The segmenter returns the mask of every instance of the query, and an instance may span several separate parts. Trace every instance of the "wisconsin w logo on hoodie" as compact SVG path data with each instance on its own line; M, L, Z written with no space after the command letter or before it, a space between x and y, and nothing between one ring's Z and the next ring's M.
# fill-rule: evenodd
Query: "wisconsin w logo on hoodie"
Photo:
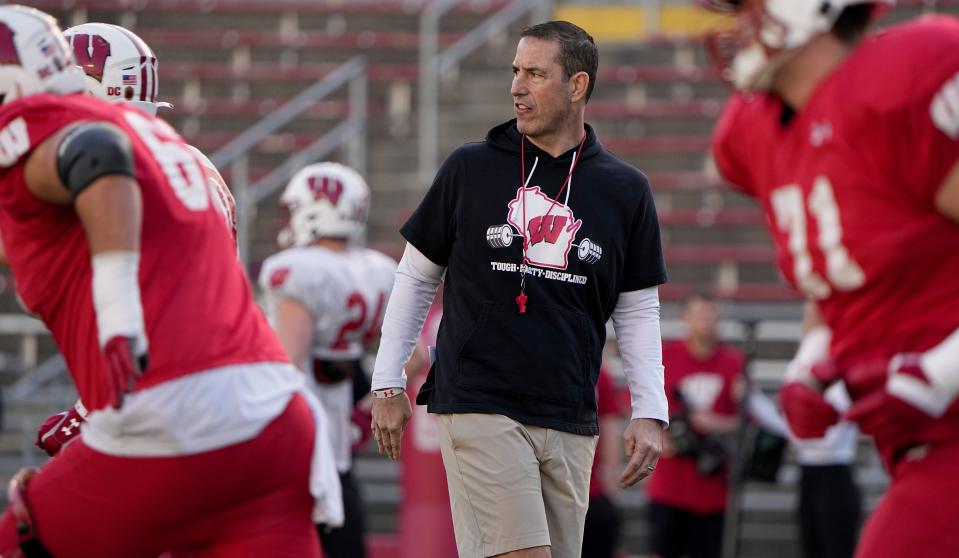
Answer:
M575 218L572 209L565 204L551 199L542 192L540 186L517 188L516 196L507 204L507 224L489 227L486 234L488 244L496 249L510 246L514 238L526 240L526 257L530 264L555 269L567 270L570 250L574 247L578 248L577 257L586 263L594 263L602 257L602 248L587 238L582 239L579 243L574 242L577 233L582 225L582 221Z
M575 219L572 209L562 203L554 201L542 193L539 185L531 188L522 187L517 190L517 195L508 205L507 221L521 234L526 232L527 256L529 263L546 267L565 270L568 265L568 254L572 247L576 233L582 225L582 221ZM524 203L526 223L523 222Z

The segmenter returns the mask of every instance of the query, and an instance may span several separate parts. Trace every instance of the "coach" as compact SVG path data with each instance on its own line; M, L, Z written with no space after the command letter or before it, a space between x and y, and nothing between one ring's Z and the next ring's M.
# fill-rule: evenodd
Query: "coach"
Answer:
M598 433L595 389L608 318L613 317L632 399L632 419L623 436L629 461L620 479L624 487L635 484L655 468L668 415L663 380L657 286L666 281L657 217L649 185L643 173L606 152L583 117L595 80L599 57L592 37L572 23L553 21L524 29L514 60L511 92L516 119L492 128L485 141L463 145L447 158L423 201L401 231L408 242L385 317L374 373L373 433L381 450L396 460L403 431L411 413L403 369L440 281L445 274L444 309L433 366L417 400L436 416L449 487L458 552L462 558L497 556L579 558L591 468Z

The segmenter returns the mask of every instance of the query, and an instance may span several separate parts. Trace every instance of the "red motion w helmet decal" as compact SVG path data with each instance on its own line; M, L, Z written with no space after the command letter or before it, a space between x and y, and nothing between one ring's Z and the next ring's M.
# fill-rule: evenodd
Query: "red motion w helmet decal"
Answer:
M102 82L106 59L110 56L111 52L110 44L102 37L98 35L78 34L73 36L72 43L76 63L83 68L85 73L98 81Z
M344 189L343 183L338 180L330 178L326 176L320 177L312 176L307 179L308 186L313 193L315 200L328 199L332 205L336 206Z
M19 65L21 64L19 55L14 42L14 33L6 23L0 22L0 64L10 64Z

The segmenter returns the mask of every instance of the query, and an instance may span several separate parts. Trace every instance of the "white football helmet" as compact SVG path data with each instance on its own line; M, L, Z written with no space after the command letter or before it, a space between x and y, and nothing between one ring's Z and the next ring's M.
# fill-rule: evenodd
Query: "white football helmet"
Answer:
M738 20L736 38L731 41L722 35L711 37L710 47L730 81L739 89L762 89L767 87L773 70L787 60L791 54L818 34L830 31L846 7L862 4L875 4L874 16L895 4L895 0L707 0L708 6L725 11L736 12ZM735 43L732 47L728 46L730 42Z
M134 105L148 114L155 115L158 107L170 108L171 104L157 101L158 82L157 75L157 60L152 50L139 36L120 26L103 23L85 23L67 29L64 34L72 47L76 62L86 74L86 89L90 94L110 102L124 102Z
M75 66L71 52L54 18L36 9L18 5L0 6L0 105L27 96L42 93L64 94L83 92L83 73Z
M278 235L278 243L282 247L307 245L320 238L340 238L355 242L364 239L369 209L370 190L365 181L355 170L338 163L324 162L303 167L291 180L280 197L280 204L289 211L289 221Z

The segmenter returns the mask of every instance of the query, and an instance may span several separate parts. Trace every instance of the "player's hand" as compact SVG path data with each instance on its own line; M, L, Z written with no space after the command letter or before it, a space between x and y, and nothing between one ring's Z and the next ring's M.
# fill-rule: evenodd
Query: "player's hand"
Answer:
M102 349L107 362L107 384L109 392L109 403L115 409L119 409L122 405L125 394L130 392L147 366L146 355L134 355L135 339L123 336L115 336L108 341Z
M48 417L41 426L38 431L35 445L52 457L57 455L64 447L79 437L81 425L85 420L84 416L78 411L77 407L73 407L68 410Z
M359 404L352 409L350 418L351 422L351 451L356 452L366 446L371 436L371 430L368 426L372 421L372 415L369 407L365 405Z
M863 385L877 377L885 377L884 388L856 401L847 413L846 418L857 423L861 431L874 437L878 445L896 448L904 447L915 442L917 433L925 426L944 414L957 395L934 384L926 374L921 365L921 353L900 353L889 360L876 361L854 367L846 374L851 385Z
M675 445L672 440L671 436L669 436L667 432L662 437L662 446L661 457L668 458L675 457L677 453Z
M402 436L405 428L412 416L412 408L407 392L403 392L392 397L380 399L374 399L372 409L372 418L371 429L380 454L386 454L392 461L400 458L400 448Z
M801 439L811 439L822 438L828 429L839 421L839 412L824 398L823 389L839 377L838 370L831 361L825 361L807 368L783 385L780 391L780 402L790 429L795 436Z
M662 442L664 435L662 423L654 419L633 419L626 428L623 436L625 455L629 459L619 479L621 487L626 488L632 486L647 477L654 470L662 451Z

